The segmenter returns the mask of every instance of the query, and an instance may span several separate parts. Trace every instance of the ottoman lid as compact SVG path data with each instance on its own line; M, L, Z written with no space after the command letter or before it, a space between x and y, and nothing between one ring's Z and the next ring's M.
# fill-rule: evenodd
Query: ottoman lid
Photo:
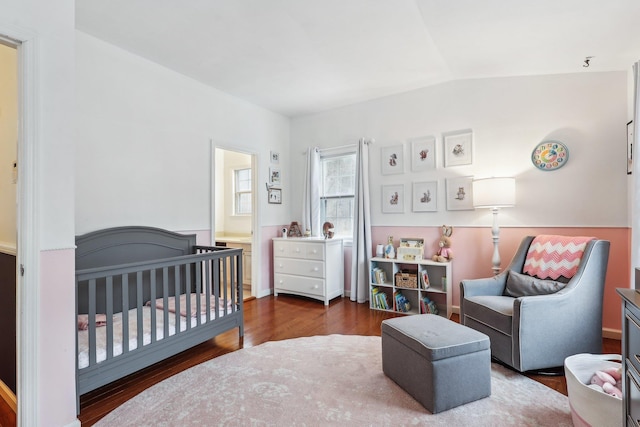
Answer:
M489 336L465 326L449 320L441 316L432 314L423 314L387 319L382 322L382 334L391 336L428 359L433 361L489 349L490 345Z

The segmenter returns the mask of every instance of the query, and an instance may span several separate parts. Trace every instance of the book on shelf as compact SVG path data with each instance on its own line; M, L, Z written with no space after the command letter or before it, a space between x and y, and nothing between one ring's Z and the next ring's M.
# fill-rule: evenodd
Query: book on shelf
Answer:
M421 303L421 307L422 313L429 314L439 314L439 312L436 303L431 300L427 297L426 296L422 298Z
M427 289L430 287L430 283L428 273L426 269L425 269L420 272L421 273L420 275L421 285L422 289Z
M371 301L374 308L380 309L384 309L389 310L389 305L387 300L387 296L385 292L380 291L380 289L374 286L371 291L372 293L372 299Z
M373 283L378 284L382 284L386 283L387 279L385 270L381 268L377 267L372 269L371 274L371 278Z
M406 298L400 291L396 291L395 293L394 291L394 297L396 304L396 311L403 312L409 312L411 307L410 303Z

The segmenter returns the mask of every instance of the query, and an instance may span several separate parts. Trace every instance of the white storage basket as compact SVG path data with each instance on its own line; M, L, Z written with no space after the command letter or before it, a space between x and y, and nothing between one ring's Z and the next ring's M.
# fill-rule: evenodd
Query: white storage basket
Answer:
M564 364L569 402L574 426L579 427L587 426L592 427L616 427L623 426L623 413L622 400L587 386L595 372L610 367L620 367L621 355L615 355L577 354L566 358Z

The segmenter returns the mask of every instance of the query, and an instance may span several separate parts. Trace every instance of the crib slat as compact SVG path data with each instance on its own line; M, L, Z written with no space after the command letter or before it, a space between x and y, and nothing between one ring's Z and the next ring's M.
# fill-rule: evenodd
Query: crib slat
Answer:
M196 306L199 311L201 306L202 290L202 273L201 269L202 267L203 261L199 261L194 265L196 266L195 270L196 278ZM199 326L201 325L202 313L199 313L196 320L196 325Z
M89 365L91 366L96 364L96 348L97 344L96 337L96 325L95 321L96 309L96 279L90 279L88 285L89 304L88 307L88 324L89 346Z
M168 299L168 267L164 267L163 270L163 332L164 330L163 338L167 338L169 335L169 322Z
M180 266L177 264L174 268L174 291L175 311L174 315L175 321L175 333L178 334L181 328L180 323L180 314L181 310L180 301Z
M128 274L121 274L121 283L122 305L122 354L129 352L129 318L128 314L129 304L128 279Z
M143 338L144 338L143 305L143 291L142 272L137 272L136 277L136 301L137 323L137 348L141 349L144 343Z
M106 328L106 335L107 339L106 348L107 355L106 356L107 359L113 358L113 344L114 346L113 337L113 276L108 276L106 279L106 319L107 323Z
M191 295L192 291L191 286L191 274L190 274L193 263L188 263L190 264L185 265L185 281L186 307L187 319L189 320L187 323L187 329L191 329L191 318L194 314L197 315L197 310L192 312Z
M206 322L211 321L211 271L210 266L211 264L208 260L202 263L205 267L205 287L206 315Z
M151 324L151 343L157 342L157 320L156 301L157 297L156 294L156 269L152 269L150 272L150 294L151 308L150 312Z

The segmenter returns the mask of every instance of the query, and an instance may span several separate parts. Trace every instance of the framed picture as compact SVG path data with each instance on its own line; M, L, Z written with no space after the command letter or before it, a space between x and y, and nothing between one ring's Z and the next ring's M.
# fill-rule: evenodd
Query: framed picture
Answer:
M428 182L413 182L412 207L413 212L437 212L437 181L432 181Z
M276 186L280 186L282 181L281 180L281 172L279 168L270 167L269 170L269 180L270 184Z
M382 213L404 213L404 185L401 184L397 185L382 185Z
M632 174L633 166L633 147L634 129L633 120L627 123L627 174Z
M471 165L472 163L473 139L471 130L462 130L443 134L444 154L444 166L446 167L466 165Z
M273 204L281 204L282 202L282 196L281 194L282 190L280 189L274 188L270 188L268 191L268 203Z
M436 139L432 136L428 136L430 137L418 138L411 141L411 167L413 171L436 170L436 150Z
M463 176L465 177L450 178L446 180L446 196L447 210L473 210L473 188L472 186L473 176Z
M273 164L279 164L280 152L270 151L270 162Z
M395 174L399 174L404 173L404 154L403 145L398 145L390 147L385 147L381 148L381 171L383 175Z

